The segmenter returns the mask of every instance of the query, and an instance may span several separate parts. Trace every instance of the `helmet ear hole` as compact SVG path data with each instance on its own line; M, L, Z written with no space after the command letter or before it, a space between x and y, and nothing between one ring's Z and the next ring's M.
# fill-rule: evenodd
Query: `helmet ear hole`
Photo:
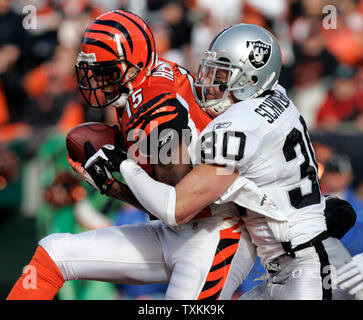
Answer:
M138 62L137 65L139 68L143 68L143 64L144 66L143 62Z
M252 75L254 76L251 76L252 84L255 85L256 85L258 81L258 77L256 75Z

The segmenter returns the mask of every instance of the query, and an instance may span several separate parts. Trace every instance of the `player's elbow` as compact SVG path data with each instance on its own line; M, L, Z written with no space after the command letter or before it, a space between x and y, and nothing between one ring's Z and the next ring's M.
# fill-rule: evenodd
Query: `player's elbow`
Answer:
M201 206L199 209L198 201L187 201L183 201L183 198L178 197L178 191L177 194L174 213L175 211L175 221L177 225L183 224L189 222L202 208Z
M198 212L189 212L185 210L179 210L175 212L175 220L176 226L179 225L184 224L190 221Z

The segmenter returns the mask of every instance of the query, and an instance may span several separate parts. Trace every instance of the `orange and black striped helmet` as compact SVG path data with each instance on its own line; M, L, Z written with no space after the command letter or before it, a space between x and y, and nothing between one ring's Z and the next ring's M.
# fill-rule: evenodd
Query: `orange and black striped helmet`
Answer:
M120 10L116 10L104 14L95 19L87 28L84 34L81 47L81 51L78 56L76 67L79 88L84 98L91 107L104 107L110 105L120 106L125 103L128 96L134 89L141 85L147 76L149 76L157 61L154 38L149 26L145 21L136 15L130 12Z

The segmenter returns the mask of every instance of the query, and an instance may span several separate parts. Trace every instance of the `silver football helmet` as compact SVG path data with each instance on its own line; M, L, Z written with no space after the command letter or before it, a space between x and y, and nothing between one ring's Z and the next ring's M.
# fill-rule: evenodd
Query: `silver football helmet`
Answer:
M208 50L202 56L196 81L194 87L194 94L198 103L204 108L214 117L223 112L234 102L254 98L260 96L265 90L272 90L276 87L280 73L281 67L281 52L278 42L272 34L260 26L249 24L238 24L227 28L217 35L211 43Z

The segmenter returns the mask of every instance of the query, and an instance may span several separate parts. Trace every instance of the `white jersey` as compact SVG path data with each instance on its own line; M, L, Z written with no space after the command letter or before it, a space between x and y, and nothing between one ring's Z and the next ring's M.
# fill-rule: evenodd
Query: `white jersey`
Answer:
M294 247L311 239L326 229L324 213L325 201L321 194L317 173L317 166L314 153L304 120L292 101L286 95L284 87L278 86L274 93L264 97L240 102L231 106L228 110L213 120L202 132L200 136L203 161L237 168L240 176L244 177L252 181L273 200L276 205L286 217L288 222L288 237ZM244 221L253 241L258 248L258 253L263 263L270 260L284 252L280 242L275 239L264 216L248 210ZM221 198L228 202L230 192L239 193L232 185ZM238 194L233 198L238 200ZM239 184L237 179L234 184Z

